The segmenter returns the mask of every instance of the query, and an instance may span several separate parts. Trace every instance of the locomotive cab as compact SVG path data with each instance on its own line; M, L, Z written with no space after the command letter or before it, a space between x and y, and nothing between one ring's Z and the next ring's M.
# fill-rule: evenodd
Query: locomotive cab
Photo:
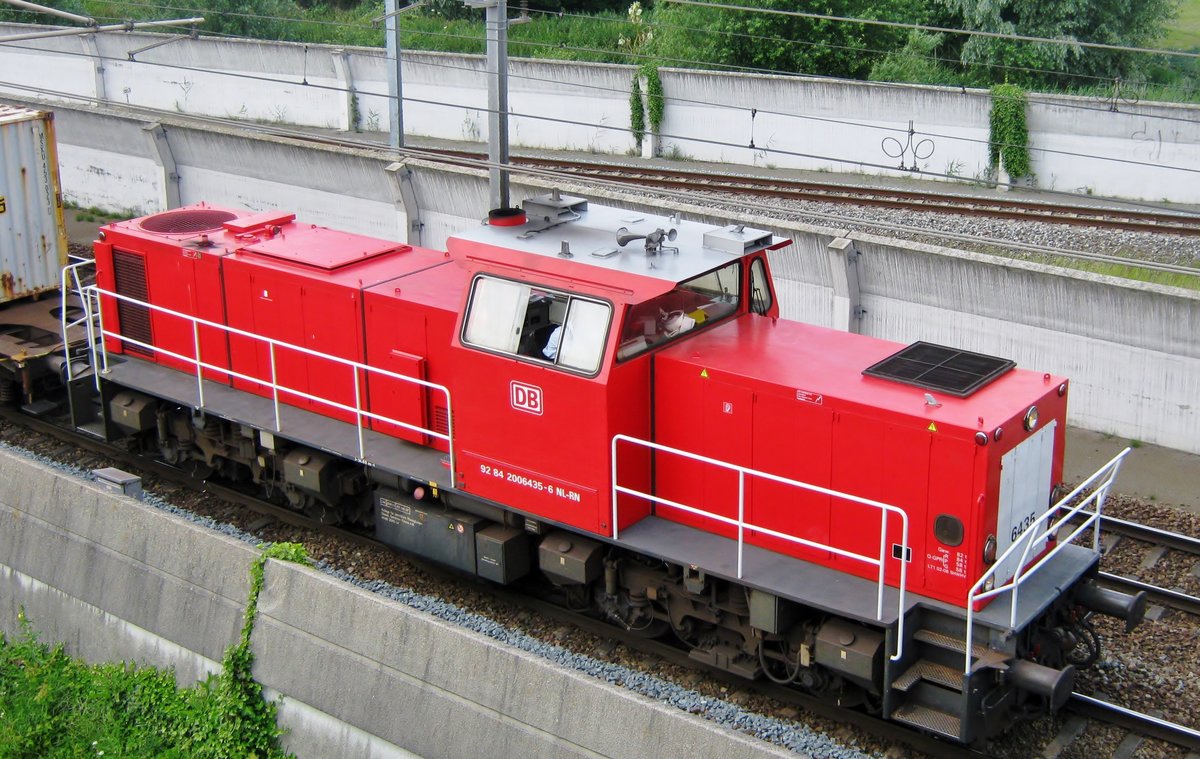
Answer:
M456 405L457 487L484 498L511 505L535 517L604 536L612 532L611 470L612 440L618 433L648 439L652 433L652 357L661 349L749 314L777 315L764 251L777 244L768 232L741 227L712 228L696 223L639 217L572 198L534 198L525 222L515 226L484 226L450 239L450 254L471 272L471 279L453 345L458 371L453 389ZM642 485L649 481L649 456L644 452L624 454L624 467ZM621 524L631 524L649 513L648 503L632 501L618 512Z

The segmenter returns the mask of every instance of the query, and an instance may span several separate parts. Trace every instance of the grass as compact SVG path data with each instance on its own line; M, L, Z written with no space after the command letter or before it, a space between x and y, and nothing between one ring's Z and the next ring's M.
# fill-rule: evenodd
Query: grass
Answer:
M85 209L76 207L74 217L76 221L80 222L99 223L103 224L116 220L121 220L126 219L135 214L122 212L116 213L110 213L93 206ZM71 208L69 204L64 204L64 207Z
M560 17L534 14L530 22L512 26L509 30L509 54L515 57L614 63L629 63L629 56L619 50L618 42L622 35L632 36L634 28L624 17L613 14L601 14L585 18L569 16ZM481 54L485 52L484 25L476 20L450 20L414 14L402 18L402 45L407 49Z
M1162 45L1169 49L1188 51L1200 49L1200 0L1181 0L1178 15L1168 28L1168 32L1162 41Z
M1200 270L1194 275L1166 272L1125 264L1091 261L1065 256L1060 256L1049 254L1022 253L1014 254L1004 249L997 249L994 254L1024 260L1131 280L1192 290L1200 290Z

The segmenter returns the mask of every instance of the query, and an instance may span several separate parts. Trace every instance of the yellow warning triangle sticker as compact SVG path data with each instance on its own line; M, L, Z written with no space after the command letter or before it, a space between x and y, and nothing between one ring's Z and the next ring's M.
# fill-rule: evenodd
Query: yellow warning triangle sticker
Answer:
M927 429L928 431L932 432L936 432L938 431L936 425L936 424L931 422Z
M702 369L700 376L703 378L708 378L708 374L706 369Z

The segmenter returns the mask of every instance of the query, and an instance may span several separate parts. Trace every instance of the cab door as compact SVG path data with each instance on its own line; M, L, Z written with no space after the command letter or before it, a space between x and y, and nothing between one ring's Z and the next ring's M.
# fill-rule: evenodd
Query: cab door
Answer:
M608 497L609 459L607 372L602 371L612 316L611 303L577 293L489 275L476 276L453 350L459 367L454 384L457 482L462 489L538 517L596 533L608 533L611 509Z

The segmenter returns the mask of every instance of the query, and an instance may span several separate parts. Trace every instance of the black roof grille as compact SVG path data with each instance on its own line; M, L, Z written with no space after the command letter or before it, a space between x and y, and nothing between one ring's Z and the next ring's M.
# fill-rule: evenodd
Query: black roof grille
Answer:
M1016 366L1015 361L956 349L924 342L917 342L864 370L864 375L887 379L960 397L967 397Z

